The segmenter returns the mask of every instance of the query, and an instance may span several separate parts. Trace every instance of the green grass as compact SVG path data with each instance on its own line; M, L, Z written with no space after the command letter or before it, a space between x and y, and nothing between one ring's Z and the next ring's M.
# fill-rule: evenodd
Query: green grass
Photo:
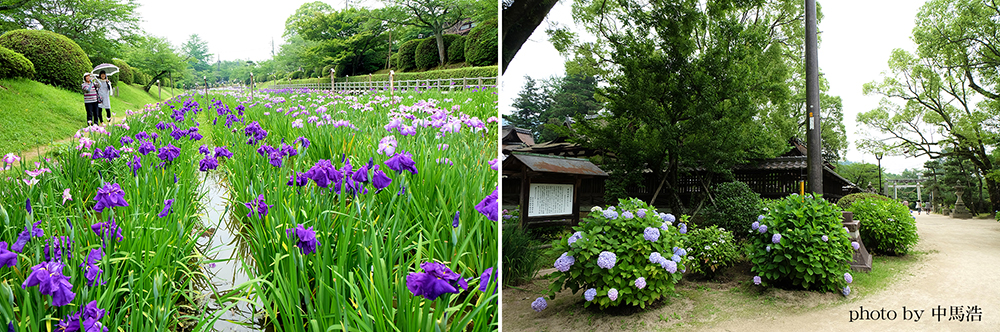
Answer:
M25 79L0 79L0 83L6 90L0 89L0 109L5 111L0 120L0 154L11 152L15 154L70 137L80 128L85 127L86 121L82 93L67 90ZM120 97L112 97L111 101L112 109L121 117L125 109L141 110L145 104L157 102L156 89L151 89L152 94L144 92L141 87L121 85ZM163 98L170 98L169 89L163 91ZM179 94L182 90L173 90Z

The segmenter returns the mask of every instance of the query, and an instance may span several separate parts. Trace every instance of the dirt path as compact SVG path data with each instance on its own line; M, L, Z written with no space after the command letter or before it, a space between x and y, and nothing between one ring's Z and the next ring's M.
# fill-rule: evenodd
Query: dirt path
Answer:
M674 312L690 312L694 301L682 298L663 308L621 317L596 315L590 310L571 308L582 306L579 296L566 291L559 294L546 311L535 313L529 309L530 303L541 289L532 283L521 290L504 291L503 324L505 330L518 331L624 330L758 331L1000 331L1000 240L1000 223L994 220L959 220L937 215L917 215L918 232L921 238L915 249L929 253L907 271L898 274L897 279L884 290L871 294L853 294L846 300L831 294L806 294L817 299L805 302L819 304L812 308L788 307L774 310L775 306L759 306L768 310L748 315L739 314L713 321L710 317L707 323L676 327L663 321L664 314L669 319ZM950 321L949 306L978 306L982 312L981 321L969 322ZM707 309L698 310L700 314L731 311L754 311L757 304L752 303L715 303ZM879 310L869 318L881 316L882 320L862 320L851 322L852 310L858 312L862 306L866 310ZM931 312L939 306L947 311L940 321ZM904 314L903 307L921 312L918 322L913 314ZM726 307L730 304L743 307L736 310ZM895 310L895 320L884 320L894 316L888 310Z

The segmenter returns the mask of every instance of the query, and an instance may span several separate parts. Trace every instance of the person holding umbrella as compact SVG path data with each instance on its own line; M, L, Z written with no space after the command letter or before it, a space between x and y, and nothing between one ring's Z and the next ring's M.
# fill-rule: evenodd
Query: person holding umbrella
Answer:
M84 73L84 80L82 87L84 94L85 110L86 110L88 126L99 122L100 115L100 111L98 108L98 85L92 80L92 73Z
M110 98L111 86L109 81L105 70L99 70L99 76L97 82L99 87L97 92L99 97L98 110L98 119L101 118L100 114L102 109L106 111L106 115L109 122L112 120L111 114L110 103Z

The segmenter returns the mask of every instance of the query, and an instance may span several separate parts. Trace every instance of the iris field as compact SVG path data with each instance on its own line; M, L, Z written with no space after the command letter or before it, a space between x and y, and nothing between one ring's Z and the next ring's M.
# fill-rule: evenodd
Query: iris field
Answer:
M256 302L266 325L285 331L484 331L498 328L495 266L498 260L497 144L496 90L472 88L449 93L431 92L336 94L328 91L286 90L257 91L252 101L246 92L230 91L184 95L130 114L123 124L81 129L73 144L56 149L37 163L19 161L19 156L9 152L0 165L0 203L0 277L0 318L16 331L208 331L222 313L202 310L201 288L214 262L195 241L214 220L201 221L199 184L210 172L220 176L230 198L227 208L245 255L237 256L251 280L212 297L229 307L239 301Z

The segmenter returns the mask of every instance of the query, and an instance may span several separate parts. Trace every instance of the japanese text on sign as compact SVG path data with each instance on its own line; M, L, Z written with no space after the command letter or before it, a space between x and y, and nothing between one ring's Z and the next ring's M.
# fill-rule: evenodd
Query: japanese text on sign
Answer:
M573 185L569 184L531 184L529 193L528 208L528 217L543 216L571 215L573 213L572 209L573 205Z

